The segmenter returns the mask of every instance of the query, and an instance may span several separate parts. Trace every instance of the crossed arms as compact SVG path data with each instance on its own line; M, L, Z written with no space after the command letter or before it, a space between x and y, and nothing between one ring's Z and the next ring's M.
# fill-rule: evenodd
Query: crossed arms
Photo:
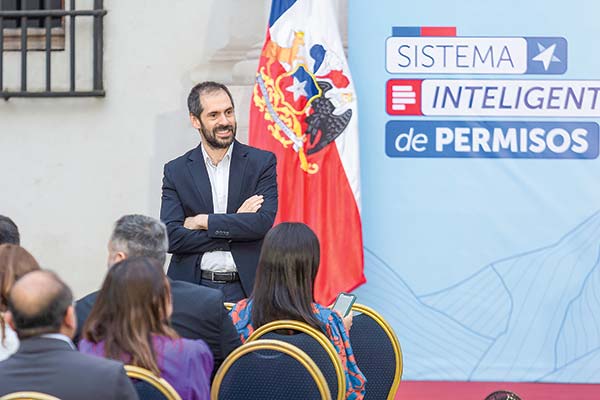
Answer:
M202 253L215 250L230 251L230 242L241 241L250 241L262 239L266 233L273 225L277 209L278 196L277 192L276 159L271 155L259 173L256 185L253 191L254 195L245 200L235 213L225 214L208 214L186 215L184 206L176 188L169 165L165 166L162 191L161 219L167 226L169 238L169 252L176 254Z

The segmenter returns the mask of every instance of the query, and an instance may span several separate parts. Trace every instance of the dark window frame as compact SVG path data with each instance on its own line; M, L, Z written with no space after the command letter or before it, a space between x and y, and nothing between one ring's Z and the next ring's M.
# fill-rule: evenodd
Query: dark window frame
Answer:
M94 0L93 9L85 10L76 10L76 0L70 0L70 9L49 9L53 0L39 0L44 2L46 9L5 10L0 6L0 96L6 100L12 97L101 97L105 96L103 81L103 18L107 12L103 6L103 0ZM76 35L75 30L76 20L82 17L93 17L92 80L93 84L91 90L77 90L75 76L76 67L75 48ZM65 19L69 20L68 28L70 81L69 89L60 91L52 90L51 58L54 45L52 39L53 29L62 29L58 26L52 27L59 21L62 26ZM20 32L20 45L18 51L21 56L21 75L20 90L5 90L4 79L4 53L15 50L5 48L5 35L11 27L5 27L5 22L13 22L20 19L20 26L26 26L26 29L17 28ZM29 41L29 34L32 29L37 30L43 30L45 59L45 90L37 91L28 91L27 86L27 60L28 52L41 50L31 45ZM29 28L29 19L39 25L43 20L44 28ZM65 5L61 2L61 7Z
M65 0L0 0L0 11L52 10L64 10ZM43 17L27 18L27 51L46 51L46 22ZM4 32L3 41L4 51L21 51L21 37L22 19L18 17L8 17L4 19ZM51 33L51 51L63 51L65 48L65 42L64 17L54 17L50 19Z

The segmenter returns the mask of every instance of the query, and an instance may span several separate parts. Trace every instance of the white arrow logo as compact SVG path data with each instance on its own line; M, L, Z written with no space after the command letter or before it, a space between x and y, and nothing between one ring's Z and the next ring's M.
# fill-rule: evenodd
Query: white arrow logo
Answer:
M560 62L561 60L557 57L554 54L556 48L556 44L551 45L546 48L541 44L537 42L538 49L540 53L531 59L534 61L538 61L542 63L546 72L552 62Z

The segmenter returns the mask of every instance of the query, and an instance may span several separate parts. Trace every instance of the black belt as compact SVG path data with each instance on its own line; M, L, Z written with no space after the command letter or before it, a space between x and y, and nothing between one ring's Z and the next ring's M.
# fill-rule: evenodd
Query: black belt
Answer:
M201 278L215 282L231 282L240 280L238 272L214 272L205 270L201 270Z

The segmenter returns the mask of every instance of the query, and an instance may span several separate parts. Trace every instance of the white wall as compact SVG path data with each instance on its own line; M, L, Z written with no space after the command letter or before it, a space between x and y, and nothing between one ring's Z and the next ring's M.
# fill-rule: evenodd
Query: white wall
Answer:
M236 1L211 1L181 0L165 2L138 0L107 0L104 4L109 13L105 18L105 80L106 98L74 99L12 99L0 102L0 214L11 216L20 227L23 245L33 253L43 266L57 271L74 289L77 297L97 288L104 276L106 263L106 243L114 221L124 213L141 213L159 217L162 165L198 143L198 134L188 124L185 100L192 85L210 74L206 65L215 51L227 45L230 26L227 15L235 15ZM44 71L42 64L35 64L32 57L29 70L37 81ZM84 44L83 25L78 30L78 47ZM19 60L11 55L4 58L8 68ZM237 86L235 96L241 96L249 87ZM247 110L247 105L239 104L239 110ZM261 9L256 18L263 18ZM241 131L242 141L247 134Z
M245 143L251 85L265 33L270 0L175 0L164 2L145 0L105 0L104 71L105 98L39 99L14 98L0 102L0 214L10 216L19 225L23 246L32 252L44 267L57 271L80 296L98 288L105 273L107 240L115 220L125 213L141 213L158 217L163 164L198 144L198 133L189 126L185 98L192 85L206 78L230 84L236 101L239 138ZM66 81L66 51L53 63L55 82ZM78 28L78 56L85 57L86 40L91 24L82 23ZM32 57L29 70L32 81L43 82L44 67ZM18 69L18 57L14 54L5 57L5 67ZM78 8L90 7L92 0L78 0ZM78 71L78 81L85 82L85 71L82 66ZM8 71L4 80L19 78ZM338 6L344 13L346 4L342 0Z

